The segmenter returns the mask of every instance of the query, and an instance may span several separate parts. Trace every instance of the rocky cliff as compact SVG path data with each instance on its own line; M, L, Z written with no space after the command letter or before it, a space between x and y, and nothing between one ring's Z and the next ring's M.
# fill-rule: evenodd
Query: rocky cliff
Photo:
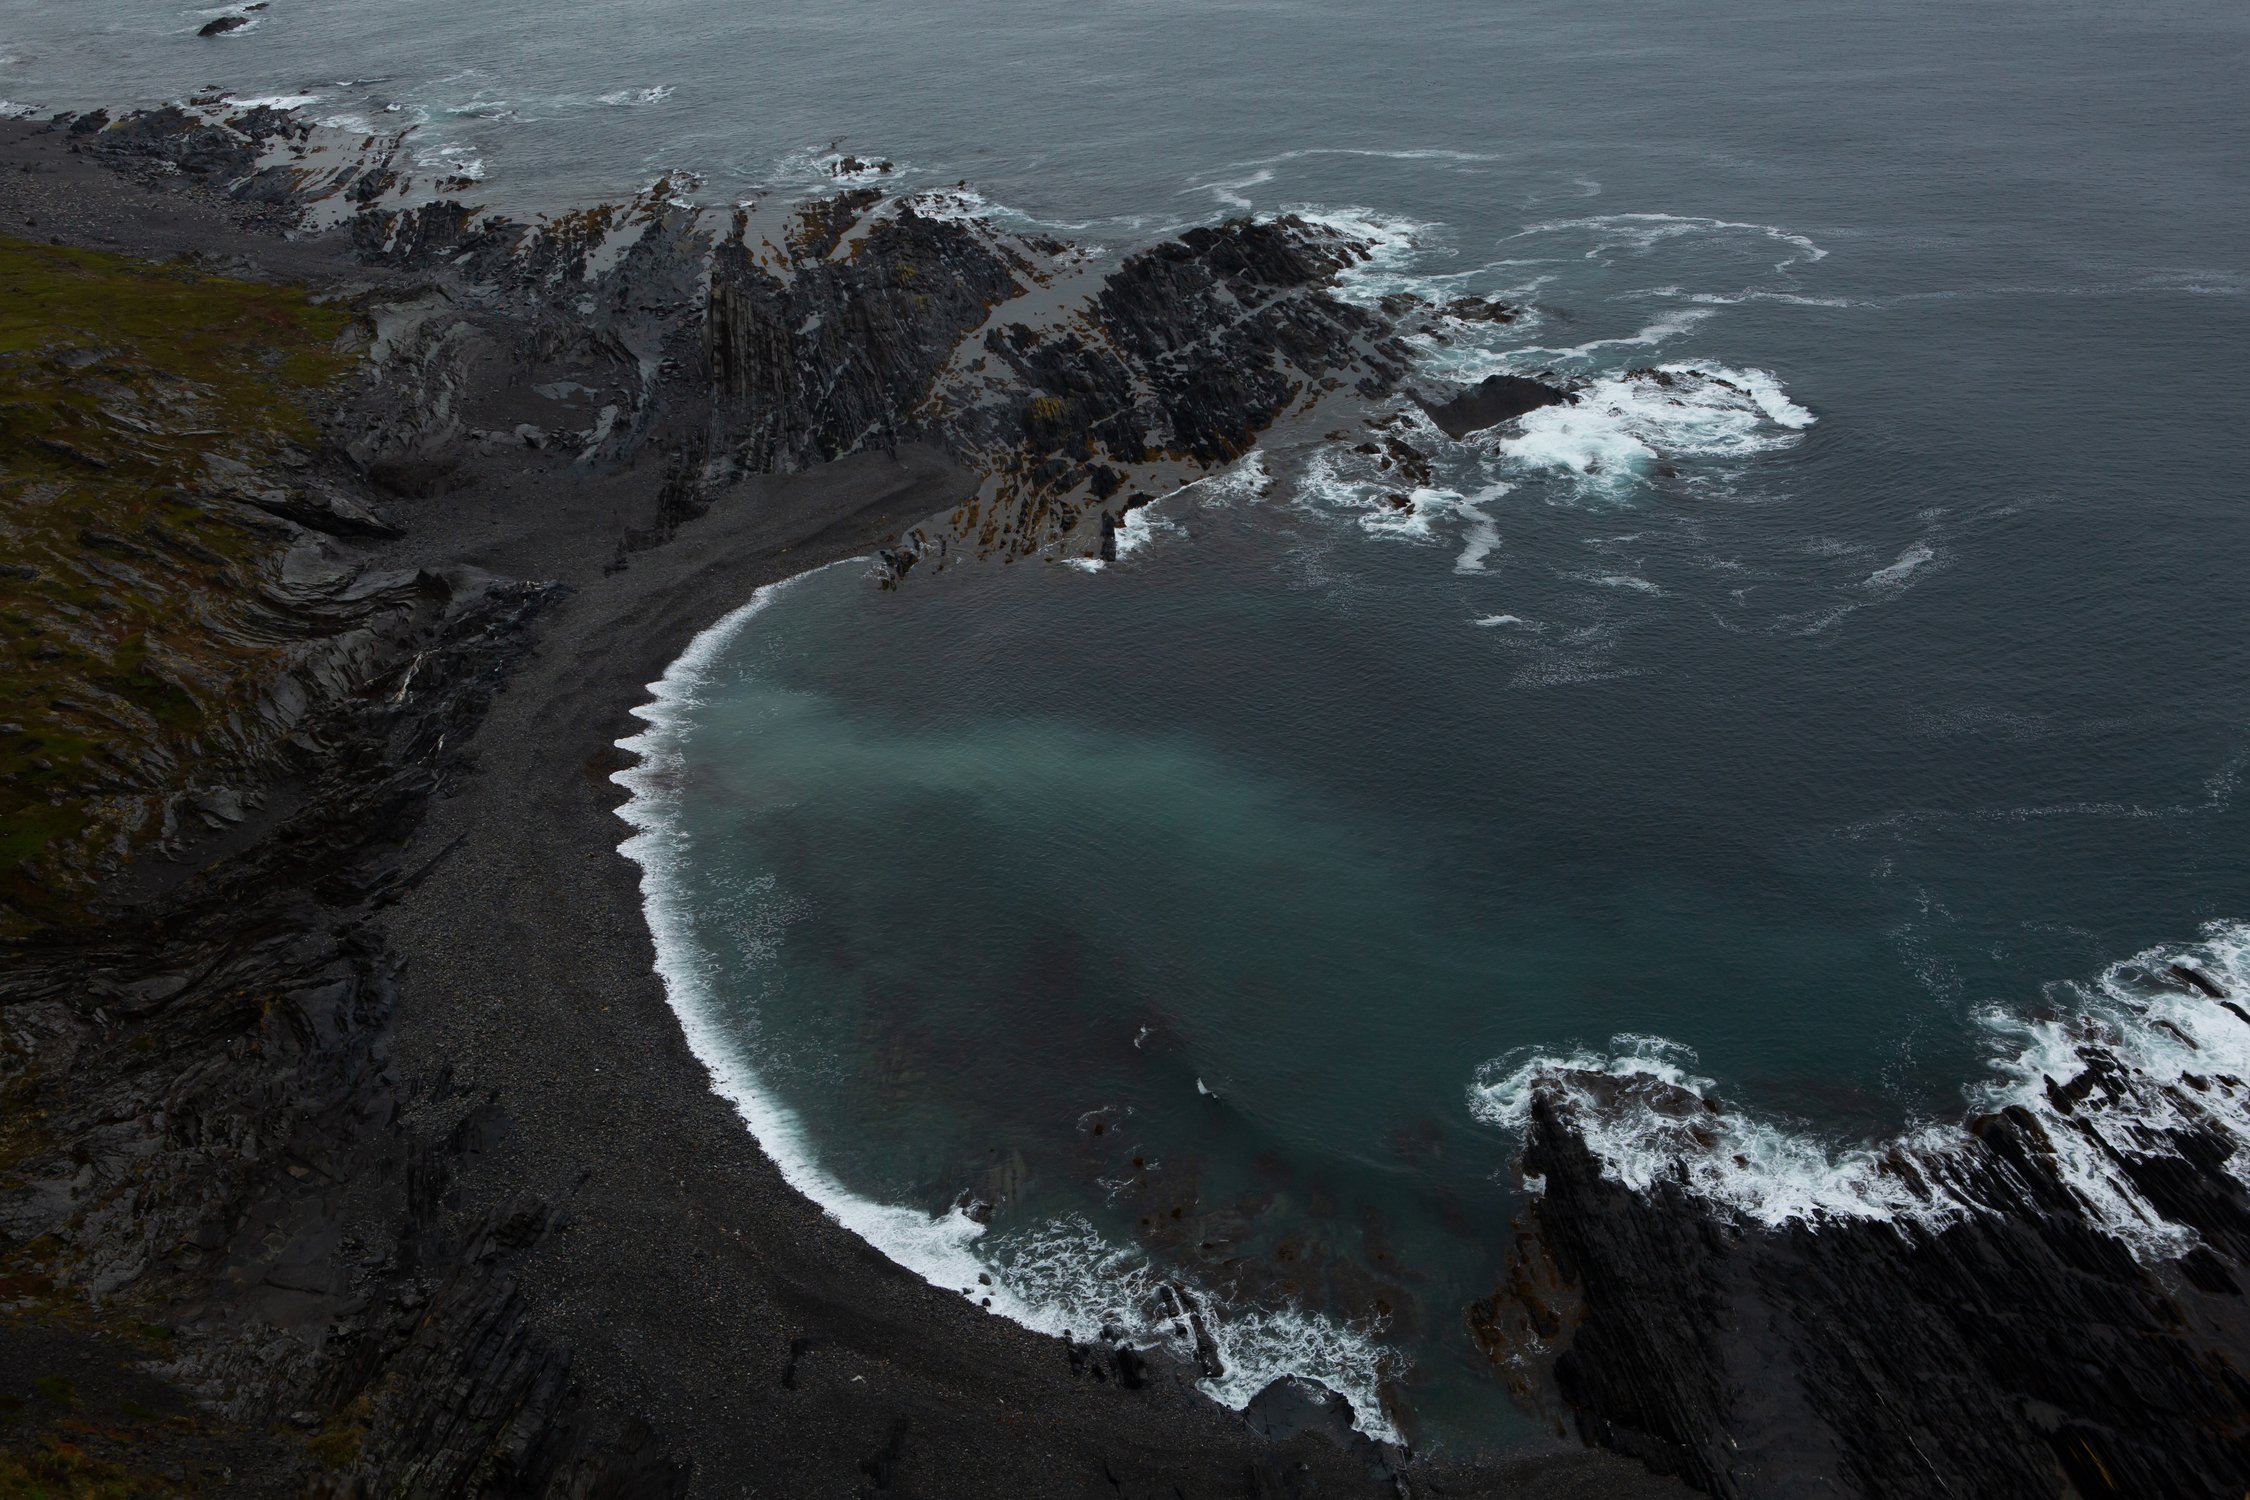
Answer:
M2018 1496L2225 1495L2250 1487L2250 1196L2230 1166L2250 1121L2250 1087L2224 1070L2234 1028L2250 1027L2228 983L2185 961L2133 977L2151 993L2169 990L2182 1018L2075 1024L2071 1073L2047 1076L2036 1104L2013 1103L1895 1141L1862 1168L1869 1211L1753 1212L1726 1191L1729 1111L1688 1087L1557 1070L1533 1083L1521 1168L1540 1192L1520 1229L1507 1282L1469 1316L1496 1365L1525 1386L1547 1372L1583 1434L1717 1495ZM1644 1184L1604 1152L1618 1137L1604 1126L1630 1111L1652 1126L1635 1140L1665 1142L1671 1165ZM2164 1066L2126 1045L2144 1023L2186 1042L2187 1063L2167 1046Z

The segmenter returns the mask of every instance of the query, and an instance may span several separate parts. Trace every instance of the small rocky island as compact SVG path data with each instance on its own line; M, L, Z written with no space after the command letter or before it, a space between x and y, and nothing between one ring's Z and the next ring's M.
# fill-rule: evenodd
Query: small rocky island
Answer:
M858 555L891 587L922 567L1111 556L1125 515L1296 423L1352 444L1406 391L1417 305L1357 306L1332 290L1368 247L1306 220L1230 221L1121 256L996 229L959 198L847 185L824 199L708 209L669 179L617 203L531 221L490 213L409 170L395 140L336 140L288 112L218 101L0 125L0 672L0 1492L632 1497L720 1493L1106 1496L2234 1494L2250 1483L2243 1291L2250 1213L2219 1135L2118 1143L2197 1248L2151 1265L2087 1222L2043 1162L2038 1122L1971 1121L1953 1189L1979 1206L1940 1231L1881 1224L1749 1226L1683 1191L1635 1192L1607 1173L1561 1094L1537 1111L1521 1167L1545 1182L1501 1288L1462 1311L1505 1382L1557 1427L1554 1450L1475 1464L1376 1446L1319 1392L1279 1386L1236 1414L1197 1393L1193 1353L1035 1335L899 1271L788 1188L708 1084L665 1007L614 811L631 708L692 635L768 581ZM1506 420L1570 393L1510 380L1423 403L1449 432ZM1358 448L1411 477L1422 455L1381 431ZM2081 1117L2131 1085L2091 1059Z

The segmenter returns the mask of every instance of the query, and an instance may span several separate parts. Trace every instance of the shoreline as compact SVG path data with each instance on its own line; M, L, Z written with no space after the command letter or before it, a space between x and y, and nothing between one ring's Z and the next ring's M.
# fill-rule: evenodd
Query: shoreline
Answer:
M378 498L399 538L362 547L365 566L546 580L538 618L465 747L454 744L386 867L379 908L347 929L377 944L390 995L351 1093L346 1140L361 1165L279 1177L280 1255L321 1290L267 1335L259 1318L284 1284L250 1263L182 1322L218 1370L244 1368L233 1349L337 1322L376 1359L373 1415L356 1418L358 1465L442 1461L464 1484L510 1452L528 1492L553 1492L565 1469L609 1475L619 1494L818 1493L864 1488L933 1494L1390 1492L1444 1479L1470 1493L1674 1493L1635 1464L1596 1450L1503 1458L1468 1472L1416 1463L1394 1473L1378 1452L1327 1435L1337 1416L1306 1400L1264 1402L1245 1420L1192 1390L1190 1373L1124 1348L1068 1344L968 1306L892 1263L794 1190L717 1093L665 1001L634 866L617 856L620 751L648 690L690 640L763 587L821 564L897 545L902 530L975 494L977 477L937 450L908 442L782 474L745 476L701 506L677 507L647 460L579 472L538 449L469 445L439 486L402 472ZM352 258L341 234L290 242L242 230L219 197L135 187L46 127L8 123L0 140L12 187L34 230L134 255L197 254L251 273L368 292L414 280ZM264 1445L276 1489L299 1483L293 1436ZM190 1392L208 1380L191 1358L171 1363ZM257 1424L258 1398L247 1390L228 1407ZM275 1389L287 1411L306 1393Z
M679 899L673 845L681 837L666 786L683 768L674 754L677 735L708 670L783 592L833 569L871 561L863 557L827 563L758 588L751 598L698 633L650 687L653 698L632 711L647 727L616 745L640 761L609 778L631 794L615 812L633 831L617 852L641 867L642 901L666 998L692 1053L785 1181L838 1223L944 1295L960 1295L999 1318L1069 1343L1078 1336L1162 1352L1196 1376L1195 1387L1227 1410L1241 1412L1277 1381L1298 1381L1345 1398L1349 1427L1402 1463L1407 1451L1382 1398L1385 1377L1377 1373L1390 1348L1371 1333L1304 1308L1231 1305L1179 1270L1154 1264L1126 1278L1096 1271L1147 1252L1090 1238L1078 1270L1045 1287L1026 1287L1008 1266L977 1250L987 1227L959 1208L936 1214L848 1189L824 1164L795 1111L772 1092L734 1029L713 1008ZM1187 1313L1150 1310L1167 1295L1186 1303ZM1303 1353L1295 1360L1275 1349L1293 1341ZM1046 1229L1068 1235L1074 1224L1056 1219Z

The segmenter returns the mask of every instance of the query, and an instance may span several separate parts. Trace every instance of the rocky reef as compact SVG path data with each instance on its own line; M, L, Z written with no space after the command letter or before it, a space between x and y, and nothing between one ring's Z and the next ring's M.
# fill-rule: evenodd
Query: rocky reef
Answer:
M2224 968L2173 954L2125 970L2113 981L2126 1004L2110 1017L2051 1024L2069 1068L2017 1101L1917 1132L1847 1166L1837 1178L1858 1200L1776 1213L1740 1188L1760 1169L1737 1151L1729 1109L1695 1089L1621 1068L1593 1074L1559 1066L1530 1081L1521 1168L1539 1193L1520 1228L1504 1285L1470 1310L1470 1323L1500 1371L1526 1392L1551 1383L1584 1435L1716 1495L2046 1496L2231 1495L2250 1485L2250 1198L2231 1164L2250 1130L2250 1085L2226 1070L2250 1026ZM1642 1159L1627 1165L1617 1156L1621 1120Z

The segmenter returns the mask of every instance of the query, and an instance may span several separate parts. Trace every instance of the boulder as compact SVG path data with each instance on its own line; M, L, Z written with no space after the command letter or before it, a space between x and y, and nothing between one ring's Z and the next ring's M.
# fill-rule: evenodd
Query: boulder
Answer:
M1448 436L1457 440L1527 413L1553 404L1573 404L1576 396L1531 378L1509 375L1493 375L1448 402L1434 403L1417 395L1417 403Z

